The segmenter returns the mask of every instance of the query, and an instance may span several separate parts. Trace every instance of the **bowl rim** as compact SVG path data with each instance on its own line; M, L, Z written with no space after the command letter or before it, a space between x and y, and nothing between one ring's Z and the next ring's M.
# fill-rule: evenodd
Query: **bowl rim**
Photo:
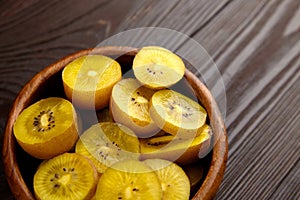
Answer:
M124 55L124 54L133 56L138 52L138 48L123 46L105 46L94 48L81 50L67 56L46 67L38 73L30 80L27 82L17 95L10 110L4 132L3 141L2 156L5 176L9 186L13 194L16 199L36 199L27 186L23 178L17 163L16 155L14 154L16 142L13 132L13 125L16 118L24 108L30 104L29 100L26 96L31 96L46 79L57 73L73 60L81 56L91 54L116 55ZM213 199L221 183L226 167L228 152L228 144L225 126L220 112L216 102L207 87L193 74L187 69L184 74L192 79L191 85L201 102L204 101L210 106L208 113L210 119L215 119L210 122L212 127L218 138L213 149L211 163L206 177L200 188L192 198L194 200L206 200Z

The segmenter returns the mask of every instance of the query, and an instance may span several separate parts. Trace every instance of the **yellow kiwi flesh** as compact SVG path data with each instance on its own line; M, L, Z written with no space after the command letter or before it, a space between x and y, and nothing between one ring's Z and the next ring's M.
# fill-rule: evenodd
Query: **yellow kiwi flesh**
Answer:
M188 177L182 168L176 164L172 162L166 160L160 159L149 159L144 161L150 168L154 170L157 175L160 182L163 194L162 199L163 200L188 200L190 195L190 182Z
M149 101L152 95L155 91L148 88L142 86L136 79L132 78L128 78L120 81L113 87L112 94L110 102L110 107L113 117L116 122L121 123L125 125L131 129L140 137L147 137L155 134L159 129L153 121L150 116L148 108L149 108Z
M34 157L41 159L48 159L70 150L75 143L78 137L77 116L74 107L69 101L59 97L48 97L50 98L43 99L33 104L21 112L14 124L13 129L16 139L22 148L28 153Z
M162 191L160 183L157 176L153 170L144 163L140 161L128 160L124 161L121 161L108 168L104 173L99 180L95 197L96 197L96 200L106 200L110 199L123 200L134 200L138 199L157 200L161 200L162 196Z
M130 159L134 160L138 160L140 156L140 148L139 141L134 132L130 130L130 129L123 125L111 122L102 122L92 126L83 133L77 143L75 148L75 152L81 154L90 158L97 168L99 173L103 173L106 169L106 168L119 161L124 160Z
M173 161L179 164L187 164L195 162L209 153L211 141L211 128L205 124L202 129L201 133L194 138L188 139L184 139L171 135L167 135L156 137L149 138L145 139L140 139L141 151L141 159L159 158L168 160Z
M108 106L110 96L113 85L121 79L122 75L121 68L118 62L106 56L100 55L86 55L88 56L83 56L76 59L67 65L64 69L62 73L63 84L66 95L73 103L79 107L86 109L94 109L98 110Z
M135 57L133 61L133 66L132 66L135 76L141 83L147 87L155 89L160 89L169 87L181 80L184 74L185 70L185 66L181 58L172 52L165 48L156 46L148 46L140 49L140 50Z
M165 89L164 90L160 90L154 93L151 99L149 112L151 117L156 124L162 129L167 132L173 135L183 138L191 138L196 136L201 129L201 127L205 124L206 120L207 114L206 110L198 103L190 98L173 90Z
M34 176L33 185L36 198L43 200L50 199L71 200L80 200L84 199L88 200L94 195L98 181L98 175L96 170L92 163L85 157L75 153L65 153L43 162L38 168Z

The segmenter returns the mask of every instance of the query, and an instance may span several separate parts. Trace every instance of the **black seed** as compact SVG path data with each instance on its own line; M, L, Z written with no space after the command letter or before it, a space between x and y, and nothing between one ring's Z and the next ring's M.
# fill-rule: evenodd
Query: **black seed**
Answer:
M135 98L131 98L131 101L135 101Z
M55 181L53 180L55 179L50 179L51 182Z
M71 168L70 171L72 172L76 169L73 168Z
M54 176L55 178L59 178L59 174L55 174Z
M59 188L61 186L59 184L55 184L54 186L55 188Z
M67 171L66 168L63 168L63 171L66 172Z
M52 127L55 127L55 125L52 125Z
M154 76L156 72L153 72L153 74Z
M122 197L118 197L118 199L122 199Z
M133 188L132 191L139 191L139 189L135 188Z
M138 96L140 93L141 92L137 92Z

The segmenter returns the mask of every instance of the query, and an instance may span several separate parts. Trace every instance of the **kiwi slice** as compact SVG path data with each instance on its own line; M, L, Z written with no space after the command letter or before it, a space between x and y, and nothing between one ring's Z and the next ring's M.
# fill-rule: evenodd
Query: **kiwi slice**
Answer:
M166 200L170 199L175 200L188 200L190 195L190 183L189 179L184 171L181 167L176 164L166 160L160 159L149 159L144 161L148 166L154 170L158 177L160 181L163 194L162 200Z
M34 176L33 185L35 194L38 199L48 199L73 200L90 199L95 192L98 179L97 171L91 162L85 157L75 153L65 153L44 162L39 166Z
M205 124L202 128L201 133L194 138L187 139L183 139L172 135L166 135L155 137L140 139L141 153L141 159L143 160L153 158L159 158L168 160L173 161L179 164L187 164L195 162L209 153L211 141L212 134L211 129L209 125Z
M147 46L140 49L140 50L135 57L133 61L133 66L132 66L135 76L141 83L147 87L157 89L167 88L181 80L184 74L185 70L185 66L181 58L172 52L165 48L156 46Z
M92 126L83 133L77 143L76 142L75 152L81 154L90 158L97 168L99 173L103 173L106 169L106 168L119 161L124 160L130 159L134 160L138 160L140 156L140 150L139 141L136 135L130 129L123 125L111 122L102 122Z
M173 90L165 89L164 90L160 90L154 93L151 99L150 103L150 107L149 111L152 119L160 128L169 133L173 135L184 138L190 138L195 137L200 130L201 133L201 127L205 124L206 120L207 114L206 110L198 103L190 98Z
M144 163L140 161L130 160L125 161L121 161L108 168L104 173L99 180L96 193L96 200L106 200L110 199L123 200L134 200L138 199L157 200L162 200L162 192L160 183L156 174Z
M106 56L100 55L85 55L87 56L82 56L76 59L70 63L63 69L62 76L63 84L65 93L68 99L72 101L75 105L81 108L88 109L96 110L101 109L108 106L110 96L113 85L121 79L122 75L121 68L118 62L111 58Z
M142 86L136 79L132 78L128 78L120 81L113 87L111 99L110 104L110 108L112 112L113 117L115 121L125 125L130 128L136 133L138 137L147 137L155 134L159 129L153 121L150 116L148 108L149 108L149 101L151 97L155 91L151 89Z
M70 150L76 142L78 138L77 119L76 111L73 106L69 101L59 97L48 97L50 98L43 99L31 105L22 111L14 123L13 129L16 139L22 148L28 153L34 157L41 159L48 159Z

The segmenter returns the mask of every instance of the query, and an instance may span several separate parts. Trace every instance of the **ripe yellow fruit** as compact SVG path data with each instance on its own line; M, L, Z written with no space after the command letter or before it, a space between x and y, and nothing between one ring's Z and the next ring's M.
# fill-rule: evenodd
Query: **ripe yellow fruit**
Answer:
M160 89L169 87L181 80L184 74L185 70L185 65L181 58L169 50L165 48L157 46L146 46L141 49L134 58L132 67L134 72L135 77L145 86L154 89Z
M50 98L43 99L33 104L21 112L21 113L16 120L13 129L16 139L22 148L28 153L34 157L41 159L48 159L70 150L74 145L78 138L77 116L74 107L68 100L57 97L48 97Z
M62 73L62 77L64 89L66 95L68 99L72 101L76 106L87 109L102 109L108 105L113 85L121 79L122 75L121 68L118 62L106 56L100 55L86 55L88 56L83 56L76 59L67 65L64 69Z

